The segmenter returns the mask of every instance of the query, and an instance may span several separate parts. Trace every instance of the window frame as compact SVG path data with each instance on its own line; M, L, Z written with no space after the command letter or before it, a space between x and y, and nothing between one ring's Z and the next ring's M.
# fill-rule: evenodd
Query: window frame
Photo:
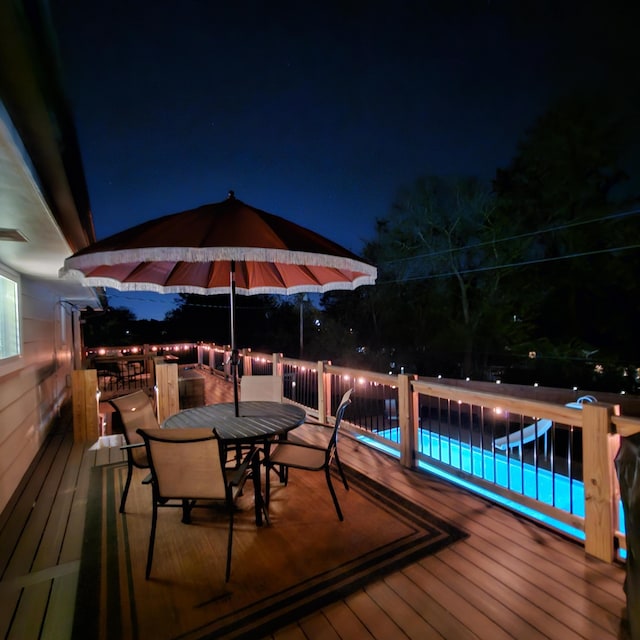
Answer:
M0 275L16 285L16 315L17 331L18 335L17 344L18 353L5 357L0 357L0 375L6 374L19 368L22 363L24 352L23 337L22 314L22 294L21 279L19 274L11 269L0 263ZM3 323L5 320L2 307L0 310L0 319Z

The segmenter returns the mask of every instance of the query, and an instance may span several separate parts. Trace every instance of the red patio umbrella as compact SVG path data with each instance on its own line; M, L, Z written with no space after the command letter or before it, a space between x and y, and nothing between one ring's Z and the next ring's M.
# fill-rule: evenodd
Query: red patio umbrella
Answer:
M154 219L118 233L95 243L66 259L60 277L81 279L87 286L108 287L123 291L152 291L162 293L230 294L232 363L234 383L234 394L237 407L237 352L235 330L235 295L270 294L286 295L305 292L323 292L340 289L351 290L362 285L375 284L377 269L334 242L306 228L242 202L231 192L226 200Z

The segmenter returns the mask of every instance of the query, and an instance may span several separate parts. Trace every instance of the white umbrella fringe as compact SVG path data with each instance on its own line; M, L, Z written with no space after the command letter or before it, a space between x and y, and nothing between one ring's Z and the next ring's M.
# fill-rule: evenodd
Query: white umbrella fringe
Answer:
M88 287L107 287L122 291L135 291L171 294L186 293L206 295L229 295L229 286L208 288L186 285L168 286L146 282L121 282L113 278L85 276L80 270L67 270L65 274L66 278L81 280ZM367 274L348 282L339 281L320 285L302 285L287 287L254 287L247 289L236 286L236 293L242 295L257 295L262 294L291 295L299 293L323 293L338 290L353 290L360 286L375 284L375 279Z
M377 269L357 259L316 253L283 249L222 247L196 248L172 247L152 247L90 253L70 257L65 262L65 266L60 269L60 276L64 277L67 271L74 268L81 269L102 265L114 265L126 263L159 261L166 262L183 262L198 263L222 260L241 262L258 262L331 267L359 272L365 272L373 278L377 276Z

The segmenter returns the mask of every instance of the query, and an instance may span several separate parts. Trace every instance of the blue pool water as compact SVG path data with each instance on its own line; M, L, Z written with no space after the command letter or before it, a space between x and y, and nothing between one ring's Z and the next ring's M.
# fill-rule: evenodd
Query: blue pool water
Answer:
M421 428L420 453L451 467L528 497L584 518L584 486L582 482L557 473L552 473L529 464L522 464L517 457L508 457L504 454L493 455L491 451L471 447L467 444ZM576 538L584 541L584 532L544 514L515 502L460 478L420 459L418 467L432 473L539 521L543 522ZM397 450L370 438L360 437L368 444L399 458ZM400 440L398 429L379 434L396 443ZM621 502L619 508L620 531L624 533L624 515Z

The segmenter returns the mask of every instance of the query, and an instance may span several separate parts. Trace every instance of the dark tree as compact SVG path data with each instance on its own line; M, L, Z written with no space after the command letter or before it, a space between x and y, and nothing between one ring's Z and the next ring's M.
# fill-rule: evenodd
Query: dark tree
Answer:
M573 95L558 102L533 125L519 145L516 157L506 169L497 171L494 187L498 200L498 215L511 225L519 247L518 261L527 265L521 269L522 295L521 315L536 327L530 345L545 343L547 349L573 357L583 352L595 352L614 360L627 355L638 358L634 328L640 319L640 308L635 290L634 275L640 267L638 216L637 182L629 182L625 164L631 147L637 144L637 127L622 103L609 96Z
M108 346L124 346L141 343L136 328L136 316L129 309L122 307L118 308L108 307L103 311L88 310L83 312L81 320L85 346L89 347ZM147 338L143 337L142 342L148 342Z
M236 313L236 343L239 348L249 347L257 351L281 351L289 354L297 352L297 312L292 302L285 297L266 295L243 296L237 294L235 307ZM227 345L231 342L230 313L230 299L228 295L209 296L192 294L180 294L181 302L166 318L168 330L174 339L214 342L218 344Z
M487 354L496 349L503 349L510 333L517 329L513 322L514 309L507 290L502 284L506 272L494 267L508 261L507 247L495 241L506 232L496 224L494 198L488 186L473 178L446 178L430 176L420 179L411 187L400 192L388 218L378 221L377 239L366 247L380 271L379 283L368 299L375 308L379 334L387 345L432 361L430 365L456 361L456 374L469 375L483 366Z

